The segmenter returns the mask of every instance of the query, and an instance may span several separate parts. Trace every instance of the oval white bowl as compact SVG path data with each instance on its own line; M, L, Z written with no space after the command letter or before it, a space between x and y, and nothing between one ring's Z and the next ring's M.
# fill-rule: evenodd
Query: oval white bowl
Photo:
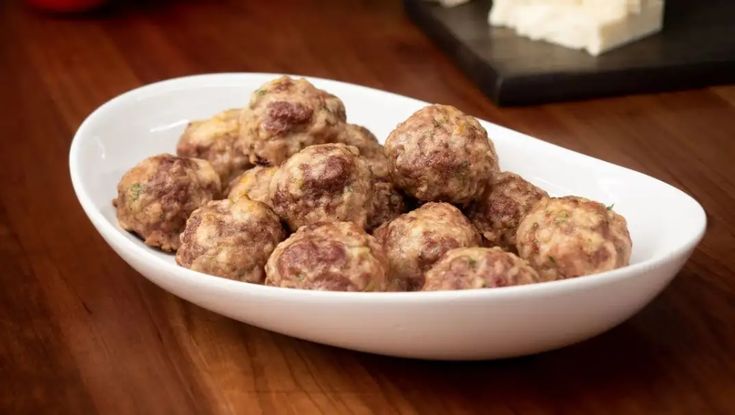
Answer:
M205 308L243 322L291 336L350 349L395 356L431 359L492 359L530 354L557 348L595 336L626 320L653 299L676 275L704 234L706 218L702 207L685 193L657 179L535 139L488 122L482 122L496 146L503 169L516 172L555 195L576 194L610 204L627 218L634 246L631 265L614 271L562 281L496 289L435 292L381 293L324 292L278 288L233 281L177 267L172 256L148 248L137 238L118 227L112 203L121 174L147 156L172 151L188 120L208 117L223 109L246 106L250 92L278 74L204 74L165 81L132 90L102 105L85 120L76 133L70 151L70 170L74 189L82 207L103 238L130 265L154 283L180 297ZM349 122L365 125L382 140L400 122L427 103L374 89L330 80L310 78L315 85L340 97L347 107Z

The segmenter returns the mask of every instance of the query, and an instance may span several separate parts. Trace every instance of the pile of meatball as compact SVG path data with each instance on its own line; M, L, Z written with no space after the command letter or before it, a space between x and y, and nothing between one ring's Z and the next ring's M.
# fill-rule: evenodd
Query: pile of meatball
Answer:
M598 273L628 265L632 246L625 219L603 204L576 196L553 197L515 173L501 171L492 141L477 120L448 105L430 105L416 112L392 130L383 147L367 128L347 123L343 101L303 79L280 77L254 91L246 108L227 110L205 120L190 122L177 144L176 155L161 154L143 160L121 178L115 203L119 225L142 238L147 245L176 254L176 263L192 270L245 282L300 289L352 291L423 291L502 287L563 279Z

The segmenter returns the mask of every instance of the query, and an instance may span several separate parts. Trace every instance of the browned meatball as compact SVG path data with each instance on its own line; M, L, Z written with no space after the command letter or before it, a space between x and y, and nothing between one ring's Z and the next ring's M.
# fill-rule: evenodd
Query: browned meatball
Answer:
M544 199L537 203L520 223L516 238L517 248L520 256L528 261L539 273L544 280L550 280L574 277L607 271L627 265L630 259L632 244L625 219L600 203L579 197L567 196L567 197Z
M293 156L277 170L270 184L270 198L275 212L294 230L304 225L327 220L351 221L364 228L367 224L367 219L371 209L371 173L355 147L339 144L322 144L308 147Z
M232 109L217 114L209 119L190 122L179 140L177 147L177 155L184 157L193 157L208 160L219 175L221 183L225 185L235 176L251 166L247 154L242 152L244 146L237 144L240 139L239 124L240 109Z
M476 247L472 248L458 248L448 251L425 275L426 280L423 289L427 291L440 290L452 290L482 288L491 288L527 284L539 282L540 278L536 271L524 260L511 253L504 251L499 247L487 248Z
M250 156L250 161L255 164L279 165L292 155L309 145L333 142L339 132L343 127L346 118L344 105L337 97L315 87L305 79L294 79L284 76L264 84L252 94L249 105L242 111L240 119L241 124L240 132L245 150Z
M179 246L179 235L184 229L186 221L192 211L218 196L220 189L219 177L210 164L205 160L178 157L168 154L161 154L144 160L124 174L118 185L118 197L112 202L116 207L119 225L124 229L133 232L142 237L147 245L160 248L165 251L175 251Z
M463 113L452 106L440 105L430 105L416 112L392 131L384 145L394 183L408 194L422 201L443 201L463 205L482 195L490 172L497 170L498 164L494 148L487 135L476 119Z
M368 218L367 229L371 230L376 228L386 222L389 222L408 210L404 197L389 181L381 180L373 181L372 190L372 198L371 196L372 208Z
M411 290L420 290L424 283L424 273L445 253L453 248L478 246L480 242L480 236L468 219L455 207L447 203L428 203L415 210L402 215L390 222L384 224L376 230L374 234L385 250L393 277L396 278L402 289Z
M519 223L532 207L541 199L549 196L546 192L535 186L516 174L507 172L493 174L490 185L483 195L475 202L471 204L467 211L467 215L483 236L488 246L499 246L506 250L515 251L515 237Z
M276 167L257 166L244 172L232 181L229 187L228 196L230 200L235 201L243 197L247 197L253 200L264 203L270 206L269 188L271 180L278 168Z
M365 159L371 171L376 178L383 180L389 180L389 170L388 161L382 145L378 143L377 139L369 130L364 127L352 124L346 124L337 138L337 142L339 142L357 147L360 152L361 157Z
M353 291L385 291L391 288L387 276L387 261L379 244L360 227L350 222L325 222L302 227L277 247L266 264L266 285L291 288L318 290Z
M270 255L278 243L286 237L285 233L277 216L264 204L246 198L242 198L234 202L226 199L210 202L192 213L181 236L181 244L176 255L176 262L180 265L197 271L232 279L254 283L262 283L265 277L264 267Z

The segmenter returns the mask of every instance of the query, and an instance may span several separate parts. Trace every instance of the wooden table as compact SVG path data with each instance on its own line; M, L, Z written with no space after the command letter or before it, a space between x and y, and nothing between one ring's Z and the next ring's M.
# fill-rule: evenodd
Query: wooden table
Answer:
M735 86L512 109L496 109L404 15L399 2L333 1L330 6L322 2L132 2L87 18L41 16L10 0L0 4L0 165L2 181L0 205L0 413L268 413L492 413L510 414L735 413ZM187 74L223 71L294 72L364 84L431 101L453 104L470 113L546 139L558 144L647 173L680 187L698 199L709 213L709 229L701 245L672 285L652 304L626 323L597 338L558 351L504 361L464 363L414 361L363 354L300 341L235 322L182 301L148 282L120 260L95 232L72 194L66 159L72 135L87 114L113 96L146 83Z

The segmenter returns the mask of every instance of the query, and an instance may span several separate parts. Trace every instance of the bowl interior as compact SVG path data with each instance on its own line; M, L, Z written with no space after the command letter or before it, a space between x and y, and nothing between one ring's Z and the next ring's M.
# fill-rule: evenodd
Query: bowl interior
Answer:
M76 135L72 148L70 163L75 188L84 208L97 225L113 229L134 244L144 246L138 238L118 228L111 201L115 196L117 183L125 171L144 158L162 152L175 152L175 145L188 121L207 117L224 109L246 106L251 91L277 75L270 74L220 74L196 76L161 82L131 91L105 104L86 120ZM482 122L496 146L502 169L516 172L554 195L575 194L614 205L614 209L626 217L633 242L632 265L659 260L689 244L696 243L704 228L705 217L700 205L681 191L648 176L558 147L488 122ZM344 101L350 122L366 126L382 141L396 125L425 104L420 101L368 88L322 79L310 79L315 85L336 95ZM158 257L173 264L173 256L147 248L148 255Z

